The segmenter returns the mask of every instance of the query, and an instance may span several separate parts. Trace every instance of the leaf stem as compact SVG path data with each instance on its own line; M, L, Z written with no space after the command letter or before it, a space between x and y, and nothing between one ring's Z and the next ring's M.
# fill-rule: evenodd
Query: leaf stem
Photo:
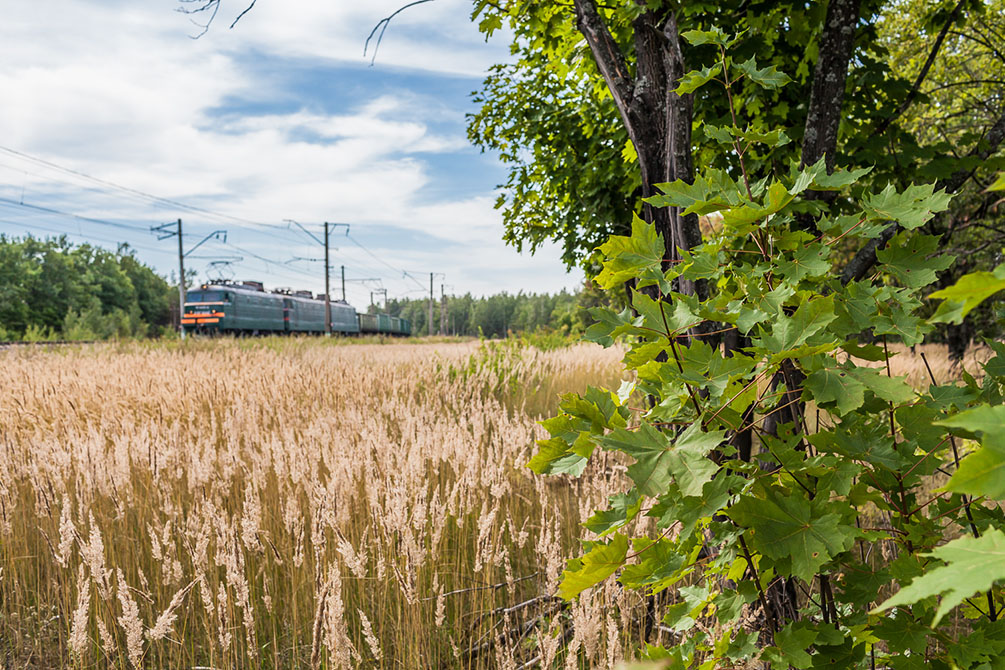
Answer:
M777 633L778 628L773 611L769 606L768 602L761 584L757 569L753 560L742 533L742 528L739 538L740 546L754 579L758 592L758 598L767 618L773 634Z

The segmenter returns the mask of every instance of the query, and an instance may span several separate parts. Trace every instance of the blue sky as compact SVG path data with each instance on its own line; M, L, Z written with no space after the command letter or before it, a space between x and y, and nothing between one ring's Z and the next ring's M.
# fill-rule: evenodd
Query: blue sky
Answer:
M109 247L128 242L141 259L167 275L176 268L176 242L151 235L149 227L182 217L188 248L217 229L227 231L227 243L211 239L194 252L186 263L204 279L212 275L264 281L268 285L323 290L323 263L302 259L321 258L321 247L285 220L296 220L320 236L322 220L350 223L350 238L343 227L334 231L332 265L345 266L348 283L349 302L365 306L373 289L383 286L391 296L420 297L432 271L451 293L536 292L575 288L582 276L565 273L556 247L522 255L501 243L501 215L492 207L505 170L494 156L478 152L465 139L465 115L476 110L468 95L479 86L487 66L508 58L505 38L486 43L470 20L467 0L438 0L406 10L389 26L373 67L362 55L363 41L375 23L398 7L400 0L283 3L263 0L231 31L228 24L246 6L242 0L223 0L215 24L198 41L190 38L199 31L173 0L50 0L10 6L0 27L0 90L6 92L0 110L0 234L60 235Z

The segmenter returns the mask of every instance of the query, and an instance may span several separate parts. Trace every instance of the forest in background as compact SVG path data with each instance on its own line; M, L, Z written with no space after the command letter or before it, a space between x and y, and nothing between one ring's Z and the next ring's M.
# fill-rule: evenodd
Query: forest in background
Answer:
M137 259L134 251L124 244L116 253L90 244L74 245L62 237L42 240L31 237L13 238L0 235L0 340L95 340L115 338L172 336L177 325L177 286ZM502 337L508 334L546 330L566 334L582 332L588 325L587 309L605 303L602 292L588 287L575 293L563 291L557 294L500 294L482 297L449 295L445 300L444 335ZM383 311L410 319L416 336L428 333L428 299L389 299L384 310L371 305L369 311ZM439 332L440 300L434 304L434 332Z
M504 292L489 296L475 297L468 293L462 296L449 296L435 301L433 308L433 330L447 335L478 336L493 338L505 337L509 334L535 332L545 330L568 335L583 332L592 322L587 309L607 304L610 299L590 282L586 282L576 293L564 291L554 294L519 293L511 294ZM428 298L416 299L389 299L383 309L371 306L369 311L386 311L393 316L400 316L411 320L413 335L428 334L429 306Z
M124 244L115 252L88 244L73 245L64 237L41 240L32 237L14 238L0 235L0 340L38 340L58 338L76 340L160 336L172 332L172 321L176 322L177 289L137 258L131 248Z

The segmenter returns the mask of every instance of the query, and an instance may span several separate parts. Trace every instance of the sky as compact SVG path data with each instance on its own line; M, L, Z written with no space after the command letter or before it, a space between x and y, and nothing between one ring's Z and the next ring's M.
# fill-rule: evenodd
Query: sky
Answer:
M187 269L195 269L199 279L261 280L266 286L324 291L323 247L292 221L322 239L324 221L349 224L332 228L332 294L340 298L343 265L349 302L363 308L380 288L393 297L422 298L434 272L434 293L554 292L579 286L581 274L566 274L557 245L524 255L503 244L501 214L493 207L506 170L496 157L467 143L464 115L476 111L469 94L479 88L487 68L508 58L507 39L498 35L487 43L470 20L470 0L437 0L405 10L388 27L373 65L362 49L373 25L402 5L404 0L311 0L295 3L261 0L231 30L229 26L250 0L221 0L219 12L206 34L193 21L207 18L177 11L199 5L175 0L50 0L10 4L0 27L0 234L68 237L74 243L88 242L112 249L127 242L139 259L169 278L177 275L177 238L161 238L149 229L182 218Z

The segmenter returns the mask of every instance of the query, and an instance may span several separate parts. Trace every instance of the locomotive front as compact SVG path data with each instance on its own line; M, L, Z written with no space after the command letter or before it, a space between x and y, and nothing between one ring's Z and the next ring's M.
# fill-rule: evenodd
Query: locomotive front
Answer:
M232 297L229 291L205 285L199 289L187 292L182 319L182 324L187 332L203 332L214 333L227 330L228 312L232 302Z

